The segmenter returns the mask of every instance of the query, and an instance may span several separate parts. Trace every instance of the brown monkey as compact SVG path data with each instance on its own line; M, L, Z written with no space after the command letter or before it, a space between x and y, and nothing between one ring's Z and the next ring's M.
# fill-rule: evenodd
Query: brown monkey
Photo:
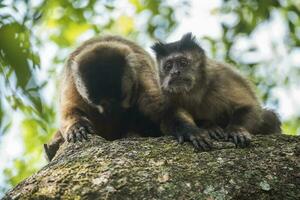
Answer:
M189 33L183 36L181 40L171 43L165 43L158 42L151 47L155 52L159 67L160 79L163 92L168 97L169 103L174 107L173 112L168 119L165 119L162 125L164 132L173 133L181 143L185 140L192 142L195 147L207 150L211 147L210 137L216 139L227 138L231 138L236 145L243 147L249 145L251 138L251 134L260 134L281 133L281 123L276 114L272 111L262 108L249 82L230 66L207 58L204 51L197 43L191 33Z
M60 99L60 105L61 123L60 129L49 144L44 145L45 151L50 161L53 158L60 145L65 141L71 142L82 141L88 139L88 134L96 134L101 136L108 140L112 140L124 137L129 129L147 136L156 136L160 134L158 122L161 115L163 104L163 98L159 83L159 77L157 67L151 56L139 46L129 40L116 36L105 36L88 40L75 50L69 57L67 61L62 75Z

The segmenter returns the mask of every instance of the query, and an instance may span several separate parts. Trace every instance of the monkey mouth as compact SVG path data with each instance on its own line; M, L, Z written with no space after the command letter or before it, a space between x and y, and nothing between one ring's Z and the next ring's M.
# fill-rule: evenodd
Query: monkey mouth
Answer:
M169 85L179 85L177 86L184 85L189 85L191 84L191 80L187 78L183 77L175 77L177 78L173 78L169 81Z
M165 90L170 93L186 93L190 91L192 87L192 81L191 79L179 77L180 78L175 77L177 78L172 78L168 83L167 89L166 87Z

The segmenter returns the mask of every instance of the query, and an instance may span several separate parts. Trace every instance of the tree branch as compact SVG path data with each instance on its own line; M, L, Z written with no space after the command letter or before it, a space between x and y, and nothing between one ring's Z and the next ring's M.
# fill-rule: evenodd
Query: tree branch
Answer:
M190 144L179 145L172 137L150 138L130 138L109 142L99 137L95 136L88 142L72 144L64 144L53 161L48 164L37 173L23 181L5 195L4 199L30 199L51 198L74 199L78 198L89 199L204 199L300 199L300 137L296 137L281 135L259 136L254 138L251 147L243 149L236 149L232 143L218 142L214 144L215 150L208 152L195 152Z

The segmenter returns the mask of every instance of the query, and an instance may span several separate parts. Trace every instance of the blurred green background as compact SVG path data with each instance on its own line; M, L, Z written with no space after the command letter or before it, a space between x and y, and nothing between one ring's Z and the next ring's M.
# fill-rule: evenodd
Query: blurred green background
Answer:
M58 127L58 117L57 113L59 76L65 60L70 52L81 42L93 36L108 33L120 34L136 41L149 51L149 46L157 39L168 42L179 39L185 32L193 32L210 57L233 64L243 72L257 87L257 92L263 103L267 106L277 110L284 122L283 126L284 134L299 134L300 126L300 0L214 0L210 1L200 0L169 0L165 1L151 0L6 0L0 1L0 197L10 188L39 169L46 164L42 151L42 144L47 142Z

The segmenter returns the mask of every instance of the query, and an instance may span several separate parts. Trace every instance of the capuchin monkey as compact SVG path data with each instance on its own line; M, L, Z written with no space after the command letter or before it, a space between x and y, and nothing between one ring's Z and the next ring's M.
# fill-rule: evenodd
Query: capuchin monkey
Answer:
M165 119L161 126L164 132L172 134L177 137L180 143L184 141L191 141L196 148L207 150L211 148L211 139L231 139L238 147L244 147L250 144L252 134L268 134L281 133L281 123L278 117L273 111L262 108L249 82L229 65L217 62L206 57L204 50L200 47L191 33L183 35L181 40L170 43L166 43L158 42L152 46L157 58L159 69L161 85L163 92L173 109L172 113Z
M153 59L148 53L135 43L121 37L115 36L105 36L88 40L75 50L69 57L65 65L61 79L60 108L60 128L50 143L43 146L49 160L52 160L61 144L65 142L74 142L88 140L88 134L97 134L108 140L112 140L124 137L129 130L144 136L160 136L159 123L164 103L161 89L159 83L159 76L157 67Z

